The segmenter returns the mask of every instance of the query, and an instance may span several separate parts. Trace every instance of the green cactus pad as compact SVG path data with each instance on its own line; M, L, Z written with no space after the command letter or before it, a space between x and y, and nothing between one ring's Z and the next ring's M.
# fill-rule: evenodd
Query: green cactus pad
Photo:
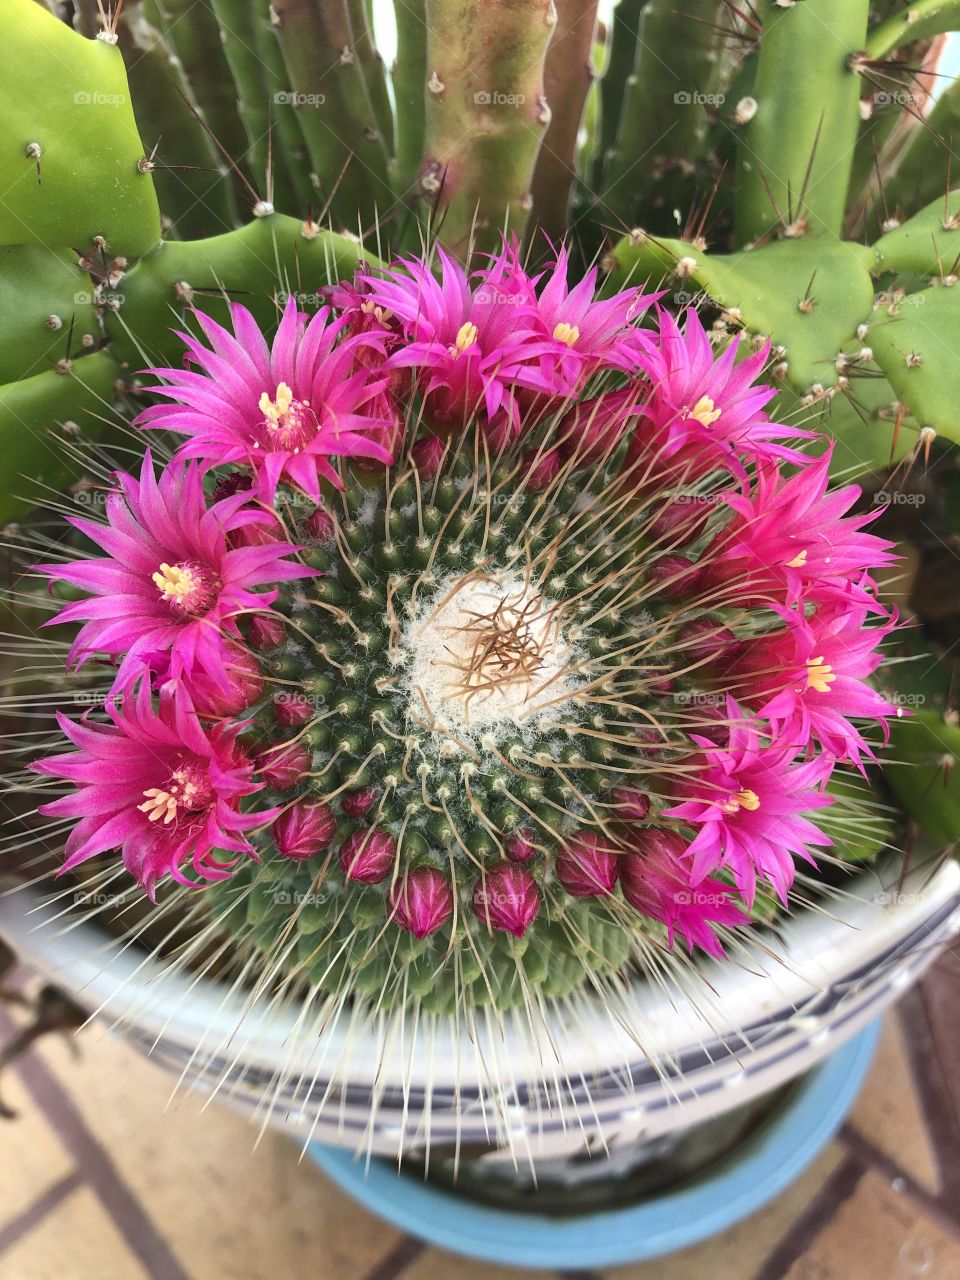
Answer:
M123 278L116 309L107 313L106 327L114 354L121 364L135 372L151 362L175 359L182 345L170 329L183 324L192 302L221 322L227 321L227 299L244 303L262 324L269 325L277 317L278 297L291 293L301 295L304 310L317 303L316 292L321 286L351 276L362 258L376 267L377 259L363 251L358 242L283 215L275 214L255 220L239 230L198 241L162 243Z
M6 479L0 507L0 520L6 521L38 504L50 489L56 490L82 470L82 464L65 444L64 424L73 424L68 430L87 440L97 439L110 415L113 386L119 370L106 351L75 359L67 372L46 371L0 387L0 447Z
M39 246L10 246L0 248L0 383L12 382L51 369L67 356L80 354L100 338L100 327L94 304L94 290L87 275L78 265L77 255L67 250L55 250Z
M772 337L773 342L786 348L784 359L790 384L803 394L816 384L828 387L837 382L836 357L850 348L858 325L869 320L874 302L874 288L869 269L872 259L869 249L854 244L824 239L785 240L733 255L710 255L691 243L648 236L637 230L618 242L607 262L611 269L610 288L648 280L653 284L671 274L679 290L694 297L698 286L721 308L737 310L747 330Z
M938 197L905 223L881 237L873 246L875 257L874 273L889 272L917 275L950 274L955 272L960 251L960 191L955 191Z
M4 174L0 199L0 244L43 244L84 249L97 237L104 238L111 253L137 257L160 239L160 215L152 179L139 166L145 154L135 124L122 57L118 49L102 41L85 39L32 0L7 0L4 9L5 60L0 99L4 127L0 133L0 173Z
M952 441L960 441L960 363L957 359L957 338L960 333L960 286L948 287L942 285L907 295L900 301L889 306L885 323L872 326L871 341L876 359L900 401L907 406L921 428L929 427Z

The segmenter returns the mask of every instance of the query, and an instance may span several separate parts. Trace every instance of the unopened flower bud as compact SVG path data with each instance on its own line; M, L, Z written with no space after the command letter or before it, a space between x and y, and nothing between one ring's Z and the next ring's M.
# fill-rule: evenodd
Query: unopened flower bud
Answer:
M522 937L539 912L541 903L538 886L530 872L523 867L505 864L486 874L475 886L472 902L473 911L482 924L496 930L508 933L517 938Z
M390 918L400 927L422 940L438 930L451 918L453 908L453 895L449 882L440 871L429 867L416 867L406 873L404 877L392 887L389 897Z
M336 829L336 820L332 811L327 805L298 802L282 813L274 822L270 830L278 852L283 856L294 861L304 861L323 851L330 844Z
M341 868L347 879L367 884L379 883L389 875L394 867L396 851L396 840L383 828L366 828L354 831L344 842L339 851L338 856Z
M557 858L556 865L557 876L567 892L576 897L589 897L610 895L616 883L619 858L613 848L596 832L583 829L573 835Z

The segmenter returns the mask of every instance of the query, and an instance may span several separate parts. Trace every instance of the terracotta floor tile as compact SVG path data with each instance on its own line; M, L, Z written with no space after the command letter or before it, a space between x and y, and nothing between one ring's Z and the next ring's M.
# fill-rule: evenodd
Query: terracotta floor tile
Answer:
M3 1100L18 1113L16 1119L0 1122L0 1230L24 1211L47 1190L71 1171L73 1164L59 1141L32 1102L15 1072L9 1071L3 1077ZM68 1052L63 1044L51 1047L52 1056L67 1057Z
M960 1276L960 1238L949 1233L905 1195L894 1190L886 1179L873 1171L863 1177L853 1195L840 1206L834 1218L819 1234L805 1254L791 1266L783 1280L919 1280L922 1276L934 1280L958 1280Z
M834 1142L803 1176L769 1205L747 1220L720 1236L666 1258L626 1267L611 1269L602 1273L611 1280L745 1280L755 1272L763 1260L841 1161L844 1151ZM852 1276L847 1280L860 1280Z
M887 1020L870 1075L850 1117L850 1122L869 1142L897 1163L921 1185L934 1194L941 1190L936 1155L927 1133L921 1102L905 1050L903 1030L896 1019Z
M143 1270L92 1191L80 1187L11 1249L0 1257L0 1280L155 1280Z
M254 1150L257 1131L247 1120L217 1105L204 1109L199 1095L181 1092L165 1112L173 1079L117 1039L94 1027L83 1033L83 1059L66 1073L50 1051L42 1050L45 1059L71 1091L75 1104L167 1241L186 1274L196 1280L254 1280L308 1276L313 1280L360 1280L395 1244L399 1235L342 1195L308 1160L299 1164L300 1147L285 1136L270 1133ZM98 1272L72 1274L68 1280L102 1280Z
M471 1261L445 1251L432 1249L422 1255L407 1269L402 1273L402 1280L556 1280L556 1272L521 1270Z

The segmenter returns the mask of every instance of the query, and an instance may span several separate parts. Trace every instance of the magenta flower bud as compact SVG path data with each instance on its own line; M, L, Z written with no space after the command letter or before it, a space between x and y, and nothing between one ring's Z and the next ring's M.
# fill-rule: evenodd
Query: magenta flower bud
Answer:
M232 471L217 480L212 492L211 501L216 502L228 497L234 496L236 493L249 491L252 487L252 474L238 471Z
M624 435L635 424L638 411L636 389L628 389L601 394L595 398L577 403L565 414L556 431L564 458L575 458L577 465L595 464L613 452Z
M665 503L651 522L650 529L655 536L671 536L675 542L681 538L688 541L698 537L707 521L716 504L716 498L712 495L681 495L672 501Z
M329 541L333 537L334 529L334 521L326 509L319 507L304 521L304 532L309 539L319 542Z
M649 797L645 794L632 788L617 787L612 791L619 817L628 822L642 822L648 817L651 805Z
M270 614L255 614L248 623L248 640L251 647L259 651L269 651L277 648L285 641L286 629L282 617Z
M191 679L191 688L195 708L202 716L217 717L228 717L240 714L260 698L263 691L263 676L257 660L244 649L232 645L223 652L223 674L226 680L225 686L203 670L196 670Z
M447 447L444 441L435 435L428 435L415 443L410 450L412 460L422 480L430 480L434 478L442 466Z
M360 790L346 793L341 799L340 806L343 813L352 818L357 819L361 818L366 814L378 797L379 793L375 787L368 787Z
M564 849L557 857L556 868L558 878L567 892L576 897L608 896L613 890L617 880L619 857L597 832L584 829L575 833L568 841Z
M313 704L309 698L301 693L286 691L282 691L275 695L273 701L274 717L278 725L289 727L297 727L307 723L313 718L314 712Z
M535 451L528 453L524 459L524 465L529 468L526 475L526 483L528 488L534 491L539 491L547 488L555 479L559 471L561 459L558 450L554 449L539 454Z
M389 896L390 918L400 927L412 933L420 940L441 929L453 913L453 894L449 883L440 871L429 867L415 867L392 887Z
M650 566L649 573L652 583L658 587L659 593L664 599L671 600L681 599L688 596L695 587L700 569L684 556L670 554L662 556Z
M736 637L729 629L707 619L697 619L686 625L679 633L683 651L693 659L714 660L738 644Z
M302 744L279 744L275 743L262 750L257 757L256 769L259 779L275 789L282 791L292 789L310 769L312 759L309 752Z
M353 832L342 844L338 854L340 865L347 879L367 884L379 883L390 874L394 866L397 845L393 837L383 828L365 828Z
M336 819L331 809L326 804L312 804L297 802L280 814L271 826L271 834L278 851L281 855L294 861L304 861L316 855L328 846L336 830Z
M525 863L536 857L538 851L534 843L533 832L528 828L521 828L506 839L505 846L507 855L514 863Z
M541 901L537 884L530 872L521 866L505 865L496 868L476 884L472 900L472 908L477 918L492 929L508 933L517 938L522 937L539 912Z

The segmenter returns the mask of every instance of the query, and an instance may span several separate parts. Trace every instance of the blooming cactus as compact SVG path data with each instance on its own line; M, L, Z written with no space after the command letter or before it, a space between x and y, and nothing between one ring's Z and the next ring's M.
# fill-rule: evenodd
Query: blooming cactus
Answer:
M325 987L366 993L382 1005L420 998L432 1006L521 1000L525 984L555 996L676 940L719 958L732 932L747 926L758 885L787 902L798 863L815 870L835 766L869 760L893 708L867 683L894 618L878 598L871 570L891 562L890 548L854 513L855 489L830 490L820 442L768 418L769 390L760 380L767 353L745 355L734 344L715 357L695 315L636 326L656 303L632 289L598 303L583 283L568 288L564 255L542 275L527 275L510 244L471 277L442 254L438 280L423 262L406 260L330 295L343 314L303 317L288 303L271 349L244 308L233 306L233 334L200 317L209 347L187 339L188 370L154 369L160 403L140 417L154 440L166 428L175 453L156 481L149 457L138 482L121 474L104 523L77 524L109 557L48 566L43 571L89 593L57 619L82 622L73 656L113 662L122 703L80 724L61 721L77 752L40 761L36 767L77 787L46 811L81 819L68 844L68 867L115 847L149 893L163 876L210 884L211 930L230 930ZM403 426L389 453L371 442L372 407ZM232 670L243 712L209 687ZM502 960L522 982L490 977Z

